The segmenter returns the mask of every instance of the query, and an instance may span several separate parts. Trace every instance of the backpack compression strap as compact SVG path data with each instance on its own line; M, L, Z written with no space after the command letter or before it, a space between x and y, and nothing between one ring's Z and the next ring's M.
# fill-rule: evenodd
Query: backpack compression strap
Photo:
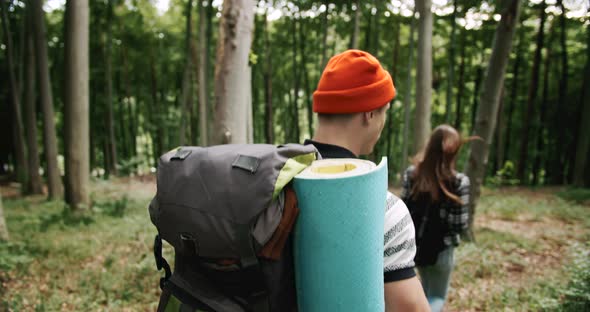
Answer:
M165 271L165 276L160 279L160 288L163 290L166 283L171 275L171 269L167 261L163 258L162 253L162 241L159 235L160 234L156 234L154 242L154 248L153 248L156 265L158 271L163 268Z

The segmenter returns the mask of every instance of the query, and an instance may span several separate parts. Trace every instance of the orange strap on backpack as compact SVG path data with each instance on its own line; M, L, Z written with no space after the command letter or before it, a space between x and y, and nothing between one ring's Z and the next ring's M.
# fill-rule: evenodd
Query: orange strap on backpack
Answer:
M299 212L296 195L291 186L289 186L284 189L285 193L285 200L282 218L271 238L261 250L258 255L265 258L273 260L279 260L288 237L292 231Z

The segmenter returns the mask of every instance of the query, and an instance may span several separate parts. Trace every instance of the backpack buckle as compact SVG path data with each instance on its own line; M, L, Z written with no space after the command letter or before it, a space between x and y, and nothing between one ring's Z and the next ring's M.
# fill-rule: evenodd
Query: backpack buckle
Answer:
M161 289L163 289L171 275L171 269L169 265L165 259L162 255L162 241L159 235L160 234L156 234L154 242L154 248L153 248L156 265L158 271L164 269L166 275L160 279L160 285Z
M185 160L192 152L192 151L188 149L184 149L181 147L179 148L178 148L175 154L175 155L172 156L170 160Z

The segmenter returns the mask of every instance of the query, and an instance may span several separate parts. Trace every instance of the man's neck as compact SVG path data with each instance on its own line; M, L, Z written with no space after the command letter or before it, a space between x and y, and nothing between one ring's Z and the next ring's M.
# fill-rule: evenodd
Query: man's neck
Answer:
M319 127L315 134L312 140L321 143L335 145L345 148L349 150L357 156L360 155L361 149L361 140L357 138L345 129L338 129L334 127Z

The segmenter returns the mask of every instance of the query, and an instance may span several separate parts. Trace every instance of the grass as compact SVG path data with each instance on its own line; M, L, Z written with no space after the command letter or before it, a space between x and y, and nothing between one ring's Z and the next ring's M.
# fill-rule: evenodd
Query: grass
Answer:
M553 189L538 189L534 191L518 188L499 188L486 190L477 211L475 235L476 243L466 244L459 248L456 254L456 264L449 296L449 311L590 311L590 265L587 260L590 249L590 245L585 244L590 236L590 207L583 205L578 201L566 200Z
M5 213L11 237L11 242L0 243L0 311L152 311L156 309L159 293L158 283L161 272L156 271L151 248L155 231L149 219L147 205L154 191L153 183L142 183L135 180L94 181L92 197L94 202L92 210L85 214L71 214L61 202L48 202L38 197L4 199ZM463 244L456 252L456 265L447 307L449 311L589 311L590 295L590 265L588 259L590 248L590 207L585 200L578 200L585 190L526 189L509 187L485 190L476 217L476 243ZM166 258L172 260L171 249L165 249Z
M36 198L5 200L5 212L12 242L0 244L0 279L2 283L0 303L0 310L27 311L57 311L104 310L151 311L155 310L159 293L158 280L151 249L155 228L151 225L147 211L148 196L140 192L140 196L127 198L124 191L118 193L98 184L93 195L95 202L92 212L82 215L74 215L60 202L45 202Z

